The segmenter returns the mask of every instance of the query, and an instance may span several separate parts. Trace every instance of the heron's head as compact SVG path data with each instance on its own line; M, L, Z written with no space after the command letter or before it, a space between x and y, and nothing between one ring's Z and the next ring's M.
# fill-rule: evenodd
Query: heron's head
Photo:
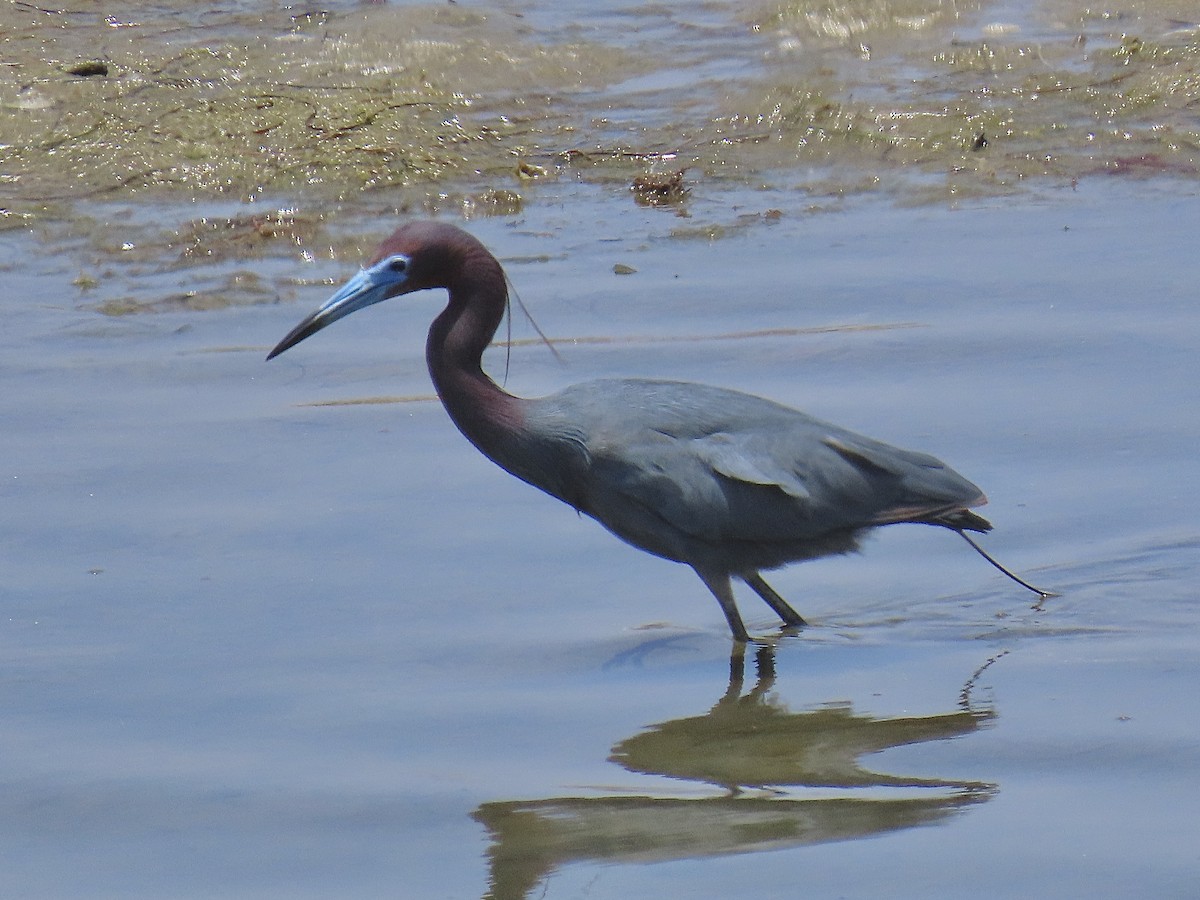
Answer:
M498 276L488 270L494 265L501 280L503 275L495 261L478 240L455 226L440 222L418 221L404 225L381 244L371 261L285 336L267 356L268 361L337 320L363 308L397 296L431 288L452 288L467 279Z

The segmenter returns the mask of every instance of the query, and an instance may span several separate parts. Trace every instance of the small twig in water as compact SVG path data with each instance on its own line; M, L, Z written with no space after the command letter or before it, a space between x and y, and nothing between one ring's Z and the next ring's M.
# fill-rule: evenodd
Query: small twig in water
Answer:
M956 532L990 564L1015 582L1038 595L1043 600L1060 595L1038 588L1025 581L1006 568L985 551L982 547L962 530Z

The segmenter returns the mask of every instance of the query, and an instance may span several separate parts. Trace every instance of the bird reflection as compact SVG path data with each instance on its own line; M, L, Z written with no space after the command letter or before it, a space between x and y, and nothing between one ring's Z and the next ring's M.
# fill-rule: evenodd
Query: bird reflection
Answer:
M735 793L750 787L866 787L870 786L937 787L977 790L987 786L980 783L882 775L861 768L859 757L893 747L961 736L976 729L992 713L965 710L941 715L882 719L855 714L848 703L827 704L815 710L793 713L770 695L775 680L774 649L763 645L756 653L758 676L755 686L742 697L744 656L734 653L728 691L706 715L667 721L617 744L610 759L628 770L717 785Z
M774 647L760 646L755 657L757 677L752 688L744 692L744 653L734 649L728 689L707 714L660 723L616 744L609 759L630 771L713 785L723 789L718 796L690 798L651 796L569 797L481 804L473 816L490 832L490 900L521 900L555 869L572 862L652 862L779 849L864 837L934 823L995 795L996 785L982 782L885 775L861 767L861 756L888 748L960 737L976 730L995 714L971 709L967 689L956 711L930 716L880 718L854 713L849 704L832 704L794 713L772 694L775 681ZM798 799L798 788L854 789L851 796ZM918 796L896 796L897 791L871 792L871 788L917 788Z

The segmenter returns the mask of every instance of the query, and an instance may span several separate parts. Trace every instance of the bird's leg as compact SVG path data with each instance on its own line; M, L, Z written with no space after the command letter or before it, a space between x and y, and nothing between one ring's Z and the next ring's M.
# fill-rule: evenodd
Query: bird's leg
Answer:
M693 567L696 572L718 601L727 620L735 641L748 642L750 638L737 608L733 594L729 575L725 573L719 573L703 570L697 567Z
M757 572L752 572L741 576L745 583L753 589L773 610L788 626L804 626L808 624L778 593L773 590Z

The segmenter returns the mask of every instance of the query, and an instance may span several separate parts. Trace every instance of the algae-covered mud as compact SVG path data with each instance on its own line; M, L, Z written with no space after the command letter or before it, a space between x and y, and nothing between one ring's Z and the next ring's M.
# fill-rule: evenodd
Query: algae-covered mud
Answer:
M1193 179L1200 164L1200 15L1189 1L1164 0L1093 5L1071 0L1040 0L1023 5L947 0L808 0L804 2L566 9L511 3L330 5L312 12L239 3L211 9L179 4L136 5L119 13L14 2L0 10L6 52L0 72L0 174L8 219L29 217L55 201L169 191L247 198L284 192L341 199L366 189L417 185L420 197L436 195L448 179L467 183L480 210L515 211L527 183L551 177L685 179L691 183L728 178L801 184L816 192L915 187L904 175L938 176L920 181L928 197L1009 190L1030 178L1069 180L1114 173L1165 173Z

